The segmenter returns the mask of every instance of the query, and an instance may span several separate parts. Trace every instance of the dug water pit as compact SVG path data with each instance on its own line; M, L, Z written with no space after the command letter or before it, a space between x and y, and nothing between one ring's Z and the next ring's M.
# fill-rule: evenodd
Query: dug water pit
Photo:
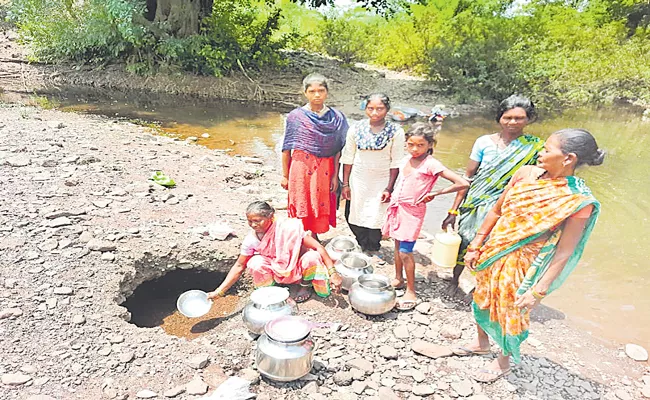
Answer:
M234 295L228 295L214 300L211 309L206 315L196 318L189 318L181 314L176 307L176 301L183 292L194 289L202 290L207 292L214 290L224 279L227 273L219 271L211 271L191 269L187 270L180 269L169 272L158 278L144 282L138 286L122 305L131 313L131 322L137 326L151 328L160 326L168 334L189 339L193 339L208 331L216 326L225 319L236 313L240 309L241 297Z

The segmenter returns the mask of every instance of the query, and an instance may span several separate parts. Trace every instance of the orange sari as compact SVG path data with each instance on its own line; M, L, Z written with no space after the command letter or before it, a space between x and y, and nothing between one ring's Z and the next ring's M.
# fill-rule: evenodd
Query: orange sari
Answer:
M507 193L501 208L501 214L486 243L482 246L476 274L477 286L474 293L473 312L478 324L502 349L504 355L512 355L516 363L520 361L520 345L528 336L529 322L529 311L524 312L514 305L516 298L524 293L538 281L546 271L554 255L565 221L580 210L591 205L591 213L580 240L561 273L552 284L548 293L559 287L573 270L581 256L588 238L595 224L599 210L599 204L581 179L574 176L562 178L515 182Z

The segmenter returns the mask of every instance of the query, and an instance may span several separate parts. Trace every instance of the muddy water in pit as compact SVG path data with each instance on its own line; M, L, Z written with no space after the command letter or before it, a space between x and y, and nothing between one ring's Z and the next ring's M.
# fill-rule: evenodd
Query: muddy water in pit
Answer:
M648 217L650 210L650 188L646 169L650 162L650 123L642 123L639 110L620 109L569 111L557 116L547 116L529 127L527 131L545 138L553 131L567 127L583 127L595 134L601 147L610 152L604 165L579 171L602 204L602 214L579 266L562 288L545 300L545 304L564 312L572 323L597 335L623 342L634 342L650 349L650 292L647 288L650 281L650 269L646 265L645 243L650 236ZM282 136L283 121L281 113L238 104L203 104L184 100L173 102L152 102L148 100L128 100L120 96L110 101L75 96L58 100L70 109L86 110L111 116L115 115L161 122L163 131L184 137L197 136L200 144L219 149L232 148L234 154L258 155L277 162L277 148ZM441 133L436 155L447 167L462 170L474 141L480 135L493 132L498 128L490 115L472 115L446 120ZM430 232L437 231L440 221L440 213L430 213L424 228ZM204 133L209 133L210 139L199 138Z
M159 278L147 281L138 286L133 293L122 305L128 309L131 314L131 323L141 327L155 327L159 326L168 334L189 339L193 339L213 328L225 319L230 317L239 310L242 300L237 296L231 295L215 299L210 310L206 315L196 318L187 318L176 309L176 301L184 291L196 289L207 291L214 290L224 279L226 273L191 270L174 270Z

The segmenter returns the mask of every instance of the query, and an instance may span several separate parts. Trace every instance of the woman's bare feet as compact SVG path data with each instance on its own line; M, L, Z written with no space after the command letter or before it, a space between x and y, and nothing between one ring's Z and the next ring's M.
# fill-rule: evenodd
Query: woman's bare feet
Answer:
M476 338L474 341L468 344L454 347L451 349L454 355L461 356L484 355L490 353L490 347L489 338L487 341Z
M509 357L501 355L498 357L485 368L479 370L473 374L473 378L477 381L483 383L490 383L495 381L508 374L511 370L510 366Z
M298 284L298 290L294 296L293 298L296 303L302 303L308 300L311 296L312 291L311 289L311 285Z

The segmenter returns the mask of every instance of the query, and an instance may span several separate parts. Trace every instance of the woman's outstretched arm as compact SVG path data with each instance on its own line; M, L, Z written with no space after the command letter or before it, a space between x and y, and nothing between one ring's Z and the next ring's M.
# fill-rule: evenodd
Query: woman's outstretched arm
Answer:
M231 268L226 277L219 287L214 291L208 293L208 298L214 298L219 297L224 295L226 291L236 283L240 278L246 267L246 265L251 256L244 255L240 255L233 266Z

